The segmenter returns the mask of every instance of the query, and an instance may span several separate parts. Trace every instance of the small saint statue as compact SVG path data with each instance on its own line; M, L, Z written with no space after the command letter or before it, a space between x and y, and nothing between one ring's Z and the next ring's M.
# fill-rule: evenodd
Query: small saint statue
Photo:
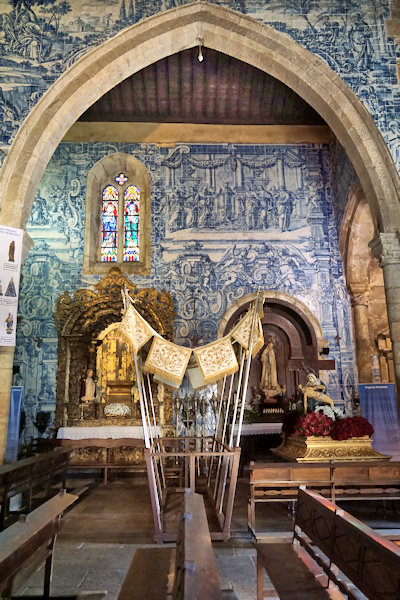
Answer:
M304 386L300 384L298 386L303 396L304 406L304 414L307 414L307 408L314 410L318 404L327 404L333 407L335 402L326 393L326 385L318 379L314 373L308 373L306 380L306 384Z
M88 368L86 377L83 381L81 386L80 399L81 402L88 402L93 401L96 397L96 384L93 379L93 370Z
M15 242L16 241L12 240L9 245L9 249L8 253L9 257L9 262L14 262L15 260Z
M12 334L13 330L13 324L14 322L12 314L9 311L7 318L5 319L6 327L6 333L8 334Z
M261 356L262 367L262 371L260 385L261 390L275 390L279 387L277 378L277 374L276 359L274 348L275 344L275 339L272 337L268 339L267 345L263 352Z
M82 382L80 393L80 399L81 415L80 414L81 421L84 417L84 405L87 405L92 402L96 399L96 384L93 378L93 369L88 369L85 379Z

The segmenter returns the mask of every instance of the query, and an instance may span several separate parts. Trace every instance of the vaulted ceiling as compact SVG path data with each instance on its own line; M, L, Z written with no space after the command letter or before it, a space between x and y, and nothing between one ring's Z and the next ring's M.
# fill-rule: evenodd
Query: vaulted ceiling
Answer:
M192 48L173 55L159 61L134 74L104 95L81 116L80 121L101 121L173 123L237 124L260 125L323 125L324 121L313 109L292 90L276 79L244 62L208 48L202 48L204 58L203 62L198 61L199 48Z

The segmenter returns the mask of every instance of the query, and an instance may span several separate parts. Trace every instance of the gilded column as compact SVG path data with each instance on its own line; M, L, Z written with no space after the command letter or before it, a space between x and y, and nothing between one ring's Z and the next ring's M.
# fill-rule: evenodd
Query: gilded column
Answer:
M364 283L349 283L349 290L351 297L356 347L356 354L358 373L358 378L360 383L369 383L373 381L373 376L371 358L373 351L370 339L368 319L368 310L370 290Z
M369 245L373 253L378 260L383 271L389 325L392 343L393 353L393 359L395 380L398 394L400 390L400 231L390 233L381 233L371 241ZM398 397L398 405L400 410L400 402Z

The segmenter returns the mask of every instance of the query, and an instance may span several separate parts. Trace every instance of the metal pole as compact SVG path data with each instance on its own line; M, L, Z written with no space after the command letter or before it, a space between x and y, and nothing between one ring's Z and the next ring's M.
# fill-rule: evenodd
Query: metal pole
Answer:
M258 294L254 304L254 312L252 322L249 344L248 355L246 367L246 371L243 386L242 397L242 401L240 414L238 427L238 431L236 441L236 447L240 447L240 442L244 413L248 383L249 376L252 357L252 353L253 347L255 326L257 319L257 313L256 309L258 300Z
M227 427L228 422L230 405L233 387L234 377L235 379L235 374L232 374L229 389L227 401L225 409L225 413L223 429L221 436L221 444L224 443ZM216 499L219 478L222 458L222 456L219 456L218 465L216 475L213 498Z
M149 373L147 373L147 380L149 393L150 403L152 413L154 430L154 434L157 440L156 445L158 453L159 451L160 467L161 474L163 486L164 488L166 484L164 473L163 465L161 457L161 451L160 436L158 431L158 427L155 414L153 398Z
M240 369L238 381L237 390L235 401L235 406L231 425L231 429L229 445L230 447L234 447L233 446L234 427L236 422L238 403L239 399L240 390L242 383L243 372L245 356L245 350L241 349L242 354L241 359Z

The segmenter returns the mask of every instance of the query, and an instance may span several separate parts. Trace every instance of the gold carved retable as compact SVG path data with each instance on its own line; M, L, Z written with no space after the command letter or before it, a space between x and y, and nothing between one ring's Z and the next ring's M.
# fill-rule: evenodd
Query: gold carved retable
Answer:
M80 384L88 369L94 369L98 385L96 401L108 402L126 402L132 406L135 405L135 384L132 365L127 358L130 354L125 340L118 340L118 335L112 336L122 318L123 304L121 291L126 287L137 310L155 330L167 340L173 340L173 324L175 316L172 296L164 290L159 292L153 288L138 288L127 279L117 267L112 267L107 275L94 285L94 289L81 289L74 292L72 296L67 290L57 300L55 315L55 320L58 332L58 365L55 426L82 425L79 400L80 392ZM118 359L107 363L110 368L105 379L102 372L95 372L98 366L97 359L107 347L102 348L104 340L108 346L108 352L115 351ZM116 418L103 419L101 410L96 410L97 418L87 410L83 423L86 427L90 423L103 424L116 424ZM170 403L170 395L167 391L164 395L164 408L163 413L166 424L173 418ZM132 418L121 418L124 424L132 424ZM154 398L157 405L157 389Z

